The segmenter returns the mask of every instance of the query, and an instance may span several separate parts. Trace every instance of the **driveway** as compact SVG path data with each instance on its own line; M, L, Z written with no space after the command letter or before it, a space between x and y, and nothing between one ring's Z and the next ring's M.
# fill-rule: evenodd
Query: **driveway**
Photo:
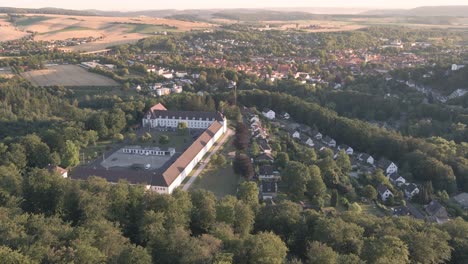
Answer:
M198 167L193 174L189 179L187 183L183 186L182 190L187 191L191 186L196 179L210 162L211 158L220 148L220 147L224 145L229 138L233 135L234 135L234 131L230 129L228 129L224 136L219 141L214 144L214 148L213 149L205 159L200 162Z

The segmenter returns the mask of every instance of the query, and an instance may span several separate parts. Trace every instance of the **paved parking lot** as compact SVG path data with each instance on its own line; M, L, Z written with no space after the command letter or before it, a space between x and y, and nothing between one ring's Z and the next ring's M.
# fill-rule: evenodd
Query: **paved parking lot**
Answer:
M140 164L145 165L150 164L150 169L153 170L158 169L171 159L171 156L148 156L144 155L123 153L121 148L115 152L108 157L105 157L105 160L101 164L104 168L121 167L128 168L135 164Z

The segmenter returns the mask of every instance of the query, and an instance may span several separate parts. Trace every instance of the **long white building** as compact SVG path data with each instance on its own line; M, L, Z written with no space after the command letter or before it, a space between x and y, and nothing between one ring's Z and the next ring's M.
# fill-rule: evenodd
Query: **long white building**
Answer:
M132 184L136 184L145 185L147 189L163 194L171 194L185 179L202 159L203 157L227 130L227 120L221 113L209 112L168 111L161 103L152 107L145 116L142 122L144 127L151 128L176 128L180 122L185 122L189 128L206 130L179 156L173 157L167 167L163 166L162 170L158 171L152 171L142 170L138 171L120 170L110 170L103 168L89 168L82 167L74 170L72 178L77 179L86 179L91 176L98 176L104 178L108 181L114 183L125 180ZM141 151L135 148L125 147L125 153L131 153L146 154L146 149ZM148 152L148 155L157 155L161 153L154 152Z

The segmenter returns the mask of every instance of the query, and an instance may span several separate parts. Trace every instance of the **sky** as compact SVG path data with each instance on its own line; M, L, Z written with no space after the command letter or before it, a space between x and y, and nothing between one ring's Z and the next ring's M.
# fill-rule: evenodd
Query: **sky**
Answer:
M0 0L0 6L5 7L15 7L32 8L51 7L82 10L89 9L129 11L140 10L169 9L197 9L220 8L252 8L285 7L361 7L384 8L412 8L420 6L455 5L468 5L468 0L371 0L329 0L325 1L321 0L243 0L78 0Z

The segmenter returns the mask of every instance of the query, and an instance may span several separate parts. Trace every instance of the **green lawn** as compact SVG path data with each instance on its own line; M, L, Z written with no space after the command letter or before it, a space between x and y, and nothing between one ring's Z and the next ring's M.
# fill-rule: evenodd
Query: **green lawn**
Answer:
M100 141L94 146L95 145L90 145L87 147L81 150L80 157L81 163L84 155L86 162L88 162L92 161L96 158L102 156L103 153L107 150L112 147L113 140L106 140L104 141Z
M236 195L237 190L237 186L240 180L240 177L234 174L231 164L229 163L221 168L211 169L206 169L197 179L192 186L190 190L204 189L213 192L219 199L227 195Z
M139 145L151 147L155 147L168 148L168 147L177 149L175 150L177 151L181 151L193 143L194 139L189 135L182 135L178 134L178 132L161 131L157 131L151 130L153 131L148 131L152 134L152 138L150 141L146 142L138 142L135 144ZM169 143L167 144L160 144L159 141L159 137L163 135L165 135L169 137Z
M58 30L52 31L41 33L40 33L41 35L50 34L54 34L64 32L73 31L88 30L92 30L91 28L76 26L71 26Z
M364 204L360 203L359 205L361 206L363 212L369 214L376 215L374 216L382 217L387 216L386 212L381 209L378 207L373 203L368 204Z
M24 17L19 19L14 23L18 26L24 26L22 27L33 25L39 22L51 19L53 17L39 16L32 16L28 17Z
M149 34L153 34L156 32L168 31L169 32L174 32L178 31L177 29L169 27L162 25L139 24L128 24L129 26L127 32L128 33L134 33Z

